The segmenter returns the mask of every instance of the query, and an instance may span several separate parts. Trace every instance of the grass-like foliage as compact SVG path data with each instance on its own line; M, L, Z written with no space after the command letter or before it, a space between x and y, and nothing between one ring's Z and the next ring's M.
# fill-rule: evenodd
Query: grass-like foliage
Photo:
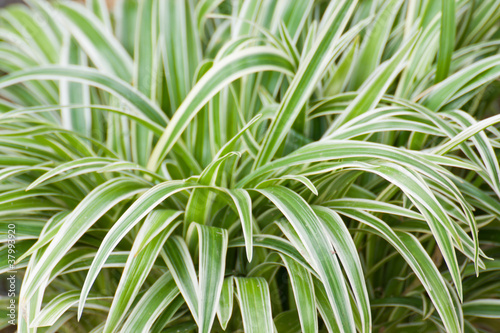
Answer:
M27 4L8 7L0 12L0 180L1 273L11 274L12 257L16 258L17 298L1 297L0 329L9 326L6 306L16 301L18 332L245 332L249 333L380 332L498 332L500 325L500 182L499 152L500 0L121 0L109 9L105 0L89 0L85 2L29 0Z

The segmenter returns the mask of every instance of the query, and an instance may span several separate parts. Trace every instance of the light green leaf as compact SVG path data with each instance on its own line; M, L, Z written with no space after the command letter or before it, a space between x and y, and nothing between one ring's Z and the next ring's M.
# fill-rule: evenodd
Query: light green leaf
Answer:
M371 321L372 323L369 297L361 263L356 246L348 230L343 221L338 214L331 210L318 206L313 207L313 208L318 217L324 222L324 225L330 237L337 256L338 256L351 285L361 317L362 327L362 332L369 332L372 330Z
M228 238L227 231L224 229L205 226L197 224L192 224L191 229L188 233L197 232L199 237L199 293L198 312L199 316L198 323L200 332L210 332L212 327L220 297L224 279Z
M310 273L307 270L294 260L284 255L280 255L288 271L290 278L294 296L301 324L302 332L307 333L314 332L318 332L318 323L316 307L316 302L313 285L313 280Z
M405 233L400 232L396 233L383 221L370 214L353 210L345 209L341 211L342 214L355 219L373 228L378 234L389 242L400 253L416 274L429 295L448 331L457 332L461 332L461 325L454 307L455 306L447 286L445 282L429 256L415 237Z
M220 297L223 284L227 245L227 231L223 229L206 226L193 223L188 231L188 234L198 234L199 240L199 277L197 278L193 263L185 242L177 237L167 242L167 263L175 281L186 301L198 325L200 332L210 332L215 316Z
M115 178L99 186L89 193L71 213L66 218L56 235L50 243L37 264L33 269L33 272L25 277L25 282L28 286L25 294L26 299L19 300L21 304L28 301L34 294L36 289L41 286L43 282L49 275L51 271L59 261L65 254L92 225L103 215L116 204L139 193L144 190L145 184L134 180L122 178Z
M328 139L335 131L339 127L343 124L359 115L371 110L376 107L383 95L396 77L403 69L407 58L415 43L417 36L413 36L404 44L392 58L381 64L373 74L367 80L360 89L354 101L348 106L323 135L323 138Z
M169 119L164 115L162 110L141 93L137 91L126 82L114 77L93 69L79 66L47 66L28 69L7 75L0 79L0 89L22 82L32 80L49 80L66 79L75 82L86 83L97 87L123 98L138 111L155 122L161 125L165 125Z
M464 315L469 316L473 316L483 318L487 318L500 319L500 300L496 299L478 299L480 300L475 300L464 302L463 307Z
M184 240L177 236L173 236L166 243L166 255L165 257L167 265L178 288L198 325L199 321L199 298L200 292L194 264L186 244Z
M238 300L240 306L240 310L242 314L244 329L246 333L270 333L274 332L269 287L265 279L261 278L241 278L235 278Z
M300 63L297 72L284 97L276 116L273 121L270 128L267 132L260 151L254 164L254 169L264 165L272 159L291 128L295 120L312 93L315 86L322 77L331 60L337 56L357 34L362 26L355 27L340 39L342 33L358 1L343 1L336 3L330 3L330 8L332 12L327 15L321 23L323 25L311 49L307 54L306 58Z
M128 316L128 317L120 330L124 332L149 332L155 321L180 293L170 273L168 272L160 277L144 294Z
M51 300L39 314L38 314L30 326L35 327L53 326L58 319L69 309L76 306L78 302L78 291L70 291L61 294ZM104 312L108 310L109 301L112 297L89 297L88 309L99 310Z
M231 275L230 277L225 278L223 284L220 297L219 304L217 308L217 316L221 326L225 331L231 317L233 309L234 293L234 279Z
M330 303L333 309L333 314L342 327L345 332L354 332L355 330L353 314L350 306L348 293L341 269L338 261L336 257L332 257L333 248L325 233L325 229L312 209L298 194L286 188L276 186L255 190L268 198L283 214L292 225L304 244L307 251L313 267L320 277L325 286Z
M459 97L474 88L474 85L469 84L473 79L483 73L489 73L487 79L491 78L491 80L499 76L500 70L500 55L495 55L483 59L471 65L464 68L433 87L426 95L421 103L428 109L437 111L444 107L448 102ZM487 72L492 69L491 73Z
M139 242L134 255L136 255L141 252L144 247L154 238L160 233L164 230L168 230L170 234L181 222L174 222L182 213L181 211L156 209L151 212L147 217L144 223L143 227L144 229L144 225L150 225L150 228L145 229L145 233L142 238L139 239Z
M175 113L165 131L156 145L148 163L149 170L156 170L161 162L165 157L190 122L207 102L224 87L231 82L241 77L255 72L266 71L278 71L287 74L292 74L293 68L286 55L269 47L253 47L232 54L215 63L211 69L199 80L186 97Z
M89 293L90 289L107 258L123 237L152 210L167 198L172 195L179 192L197 186L195 185L189 185L182 181L172 181L159 184L147 191L127 209L108 232L102 242L97 253L83 285L81 293L79 308L79 313L82 312L86 297Z
M92 60L100 70L115 75L130 83L132 76L132 60L124 48L96 16L81 5L73 2L66 2L56 6L65 19L65 23L74 37Z
M165 241L173 230L162 230L156 237L152 238L137 255L138 248L145 239L156 227L154 219L150 219L141 228L137 236L128 258L115 294L113 300L103 331L105 333L116 332L119 325L126 315L128 310L132 305L141 287L148 275Z

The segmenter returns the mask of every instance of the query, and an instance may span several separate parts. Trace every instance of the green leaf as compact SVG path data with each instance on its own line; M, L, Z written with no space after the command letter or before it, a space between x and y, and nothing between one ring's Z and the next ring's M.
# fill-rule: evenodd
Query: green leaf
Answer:
M487 57L471 65L464 68L433 87L426 95L421 103L429 109L437 111L443 108L449 101L457 98L470 91L475 86L469 84L473 79L481 74L485 73L489 74L487 78L491 77L491 79L498 77L500 70L500 56L496 55L496 56ZM487 72L491 69L491 73Z
M227 231L224 229L210 227L193 223L188 231L188 234L197 233L199 238L199 277L197 278L193 263L185 242L177 237L167 242L167 262L168 266L198 325L200 332L210 332L215 316L220 297L224 279L224 275L227 246Z
M84 169L88 168L93 171L93 170L97 170L113 161L112 159L96 157L89 157L76 160L61 164L55 168L47 172L38 178L28 186L26 190L29 191L38 186L46 182L50 179L73 169Z
M265 279L261 278L235 278L238 300L240 306L240 310L242 314L244 330L249 333L273 332L273 323L269 287Z
M89 108L75 109L62 108L61 113L62 123L65 128L69 129L73 129L85 135L90 136L92 116ZM88 85L61 80L59 84L60 92L60 105L81 104L90 104L90 93ZM61 65L85 65L87 61L86 57L74 41L68 36L64 41L64 50L61 61Z
M158 2L155 0L148 0L139 2L138 14L139 18L137 22L135 41L134 54L133 83L136 88L152 100L155 100L158 93L158 78L156 73L159 71L160 61L157 51L158 17L156 14L158 7ZM134 152L139 164L145 166L152 147L152 134L143 127L136 125L134 129L136 133L134 145Z
M314 282L314 287L316 298L317 303L317 307L325 324L328 329L328 332L340 332L341 329L338 324L334 316L330 315L333 311L331 306L325 289L321 282L316 279Z
M136 255L141 252L144 247L154 238L158 235L164 230L168 230L170 234L180 223L180 221L176 222L175 221L182 213L181 211L156 209L151 212L147 217L144 223L143 228L145 224L151 227L145 229L145 233L141 239L136 238L136 242L138 242L138 246L134 249L137 251L133 254Z
M167 154L190 122L207 102L224 87L233 81L241 77L255 72L266 71L278 71L287 74L292 74L293 68L286 55L269 47L253 47L242 51L236 52L222 59L214 64L212 68L202 77L190 91L177 110L171 120L155 147L148 163L149 170L156 170Z
M165 125L168 119L160 108L154 104L145 96L137 91L126 82L115 77L93 69L79 66L47 66L28 69L7 75L0 79L0 89L22 82L32 80L49 80L66 79L75 82L84 83L95 86L123 98L138 111L155 122L161 125Z
M439 155L443 155L450 151L461 143L465 141L484 130L489 127L500 122L500 117L498 114L497 116L493 116L471 125L469 127L462 131L445 144L436 148L432 153Z
M193 89L193 81L195 72L201 57L201 42L197 34L197 29L194 14L193 2L189 1L159 1L159 22L161 34L160 44L165 72L165 78L168 91L170 105L172 112L176 111L187 97L188 93Z
M234 293L234 278L231 276L224 279L223 285L221 291L219 303L217 310L217 316L221 326L225 330L226 330L228 323L231 318L232 313L233 309Z
M119 42L102 23L102 22L84 7L78 3L66 2L57 6L59 12L63 14L65 23L74 37L99 69L109 74L113 74L130 83L132 76L132 60L124 48Z
M367 225L377 231L375 232L389 242L401 255L416 274L429 295L444 324L448 331L457 332L461 332L461 326L456 312L454 308L455 306L447 286L445 282L429 256L415 237L405 233L399 232L395 233L386 223L370 214L353 210L346 209L341 211L342 214L355 219Z
M123 178L115 178L99 186L89 193L71 213L66 218L56 235L50 243L32 272L25 279L27 287L25 294L26 299L19 300L21 304L28 301L34 294L36 289L41 286L43 282L49 275L51 271L62 258L65 254L78 240L97 220L116 204L143 191L145 187L144 183L129 179Z
M58 232L69 212L64 211L54 215L48 220L38 238L37 242L27 251L22 254L16 261L17 263L22 261L25 258L31 255L49 243L55 236Z
M224 229L211 227L195 224L193 224L189 232L193 232L196 230L199 236L199 313L199 320L198 320L200 332L210 332L212 327L220 297L224 279L228 238L227 231Z
M448 76L454 48L455 40L455 31L456 27L455 20L455 0L442 0L441 3L442 10L441 11L441 21L440 44L435 82L440 82Z
M161 231L145 245L141 251L138 251L144 241L148 238L149 234L156 231L155 219L148 219L141 228L135 240L126 263L111 306L103 331L104 333L116 331L117 327L124 318L153 266L156 259L166 240L173 231L168 229Z
M186 208L184 231L189 228L190 223L194 222L202 224L205 224L210 211L211 201L209 198L210 194L208 188L199 188L193 190ZM213 160L203 171L200 175L197 181L201 185L213 186L222 172L225 162L230 158L239 154L234 153L229 153L225 155Z
M87 3L87 8L88 8L105 24L108 29L111 29L111 22L107 4L105 0L88 0Z
M288 241L282 238L275 236L262 234L258 236L254 236L253 243L253 247L260 247L270 249L286 255L292 258L298 262L304 267L308 269L312 274L317 275L317 274L312 268L310 264L304 258L300 252ZM245 240L242 238L237 238L229 243L228 247L241 247L245 246Z
M149 331L157 319L162 313L172 302L179 295L179 291L170 273L168 271L155 281L155 282L144 294L128 316L121 329L123 332L142 332Z
M405 43L392 58L381 64L373 74L367 80L360 89L354 101L342 113L329 128L323 136L327 140L340 126L359 115L371 110L376 107L382 97L398 74L401 72L405 65L405 61L415 44L417 35L407 40Z
M361 317L363 333L372 331L371 322L372 323L369 297L361 263L356 246L346 226L338 214L331 210L318 206L313 207L313 208L318 217L324 222L324 225L331 239L336 254L339 258L352 288Z
M90 290L90 289L106 260L116 246L124 236L152 210L164 200L174 194L197 185L188 185L182 181L171 181L159 184L147 191L127 209L108 232L102 241L98 251L90 268L81 291L79 309L79 313L82 312L85 300Z
M333 309L333 314L342 327L345 332L355 332L353 313L350 306L348 293L341 269L338 261L336 257L332 257L333 248L325 233L325 229L312 209L298 194L286 188L275 186L264 189L257 189L255 190L268 198L283 214L292 225L295 230L300 237L307 251L313 267L320 277L325 286L330 303Z
M203 32L204 24L207 18L206 16L220 5L223 1L224 0L203 0L198 2L195 9L197 25L199 31L202 36Z
M464 302L463 307L464 315L478 317L483 318L487 318L500 319L500 300L496 299L480 299Z
M273 121L270 128L267 132L260 151L254 164L255 169L269 162L274 156L300 112L312 93L315 86L324 74L327 66L359 32L361 26L354 27L351 31L341 38L341 34L348 22L357 1L341 1L337 3L331 3L330 6L332 12L327 15L321 23L322 27L318 33L318 37L306 57L299 65L297 72L288 89L284 97L276 116Z
M165 246L166 254L165 258L168 267L188 307L192 314L194 319L199 326L199 297L200 293L198 281L193 261L186 244L184 240L178 236L174 236L167 241Z
M246 252L248 261L251 262L253 257L253 229L252 204L251 198L246 190L238 189L228 190L225 192L230 196L234 203L239 214L244 237L245 241Z
M369 27L363 43L361 46L357 61L358 69L352 73L352 79L350 87L354 90L357 90L367 79L380 63L385 48L389 38L394 21L402 5L403 1L399 0L391 0L383 3L381 8L377 10L376 16L377 15Z
M78 302L78 291L69 291L59 295L50 301L45 307L36 317L32 323L32 327L38 327L53 326L58 319L69 309L76 306ZM112 297L89 297L89 301L88 308L103 311L107 311L107 305L109 304L108 300Z
M313 281L311 275L307 270L294 260L284 255L280 255L288 271L290 278L294 296L301 324L302 332L307 333L314 332L318 332L318 324L316 306L316 302L313 285Z

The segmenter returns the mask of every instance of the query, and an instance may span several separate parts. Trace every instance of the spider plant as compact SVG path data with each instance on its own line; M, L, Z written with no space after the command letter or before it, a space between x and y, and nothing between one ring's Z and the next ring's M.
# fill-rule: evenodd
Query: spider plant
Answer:
M17 332L23 332L373 332L497 332L500 322L500 182L499 151L500 41L500 0L433 0L121 0L109 9L105 0L59 1L28 0L26 5L14 5L0 11L0 179L1 273L17 275ZM10 325L6 307L13 298L1 297L0 329ZM9 229L15 229L15 268L9 265Z

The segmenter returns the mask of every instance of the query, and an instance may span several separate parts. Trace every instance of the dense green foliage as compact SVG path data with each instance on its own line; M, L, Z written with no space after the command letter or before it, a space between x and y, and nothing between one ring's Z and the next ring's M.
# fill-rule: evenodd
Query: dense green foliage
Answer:
M18 284L18 332L286 332L498 332L500 325L500 129L500 104L500 0L121 0L110 10L104 0L89 0L85 2L29 0L27 5L10 6L0 12L0 182L1 272L9 274L9 230L14 229ZM11 298L1 297L0 329L9 326L6 308Z

